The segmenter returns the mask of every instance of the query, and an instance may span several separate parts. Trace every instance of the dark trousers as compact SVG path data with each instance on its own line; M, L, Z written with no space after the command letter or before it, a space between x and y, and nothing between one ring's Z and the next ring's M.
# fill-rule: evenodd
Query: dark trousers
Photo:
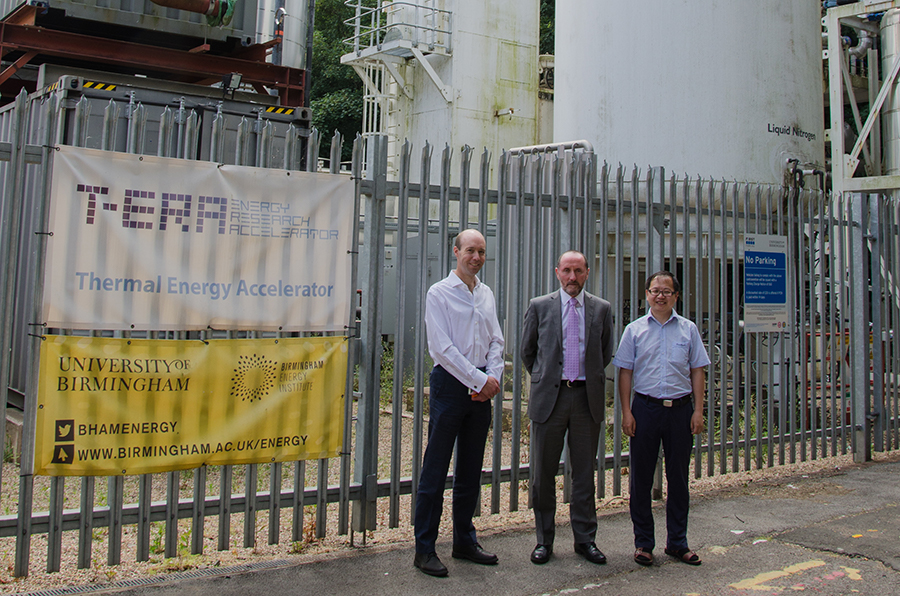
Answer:
M479 496L485 443L491 420L491 401L477 402L472 400L468 388L440 366L436 366L430 374L430 415L427 446L425 451L417 493L414 522L417 553L434 553L443 506L443 494L454 444L457 448L453 481L453 544L471 545L477 542L476 533L472 520Z
M568 455L572 473L572 489L570 507L570 518L575 543L594 542L597 526L594 474L600 427L592 418L584 386L569 388L563 381L552 414L545 423L532 422L531 436L533 449L531 465L532 477L532 505L534 510L537 542L541 544L553 544L555 535L556 479L565 438L568 437Z
M688 473L693 441L690 426L694 403L690 400L672 407L665 407L661 400L643 398L636 395L631 406L636 425L635 436L630 439L630 511L634 529L634 543L636 548L653 549L655 545L654 522L651 505L651 495L654 472L657 464L660 442L663 446L667 489L666 515L667 535L666 547L674 549L688 548L686 536L689 506Z

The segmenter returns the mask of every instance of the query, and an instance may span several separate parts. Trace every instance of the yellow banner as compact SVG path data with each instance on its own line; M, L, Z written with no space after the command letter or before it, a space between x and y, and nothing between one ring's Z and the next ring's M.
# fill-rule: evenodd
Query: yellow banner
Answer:
M258 463L335 457L342 447L345 387L348 356L345 337L214 340L158 340L49 336L42 342L36 440L35 475L129 475L195 468L204 465Z

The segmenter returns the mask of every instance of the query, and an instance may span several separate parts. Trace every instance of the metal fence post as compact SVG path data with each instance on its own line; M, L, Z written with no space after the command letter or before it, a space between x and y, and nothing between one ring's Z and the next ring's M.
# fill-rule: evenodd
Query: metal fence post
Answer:
M415 372L413 413L412 466L410 510L410 524L414 521L417 492L423 456L422 440L424 421L424 388L426 374L424 357L426 349L426 339L423 331L425 326L424 311L428 285L427 273L428 237L428 212L430 188L430 170L433 148L426 140L421 156L421 172L419 182L419 204L418 209L419 251L417 263L418 272L415 310L419 329L415 336Z
M646 270L648 275L663 269L665 265L665 259L664 255L665 249L664 237L665 229L664 222L665 216L664 212L666 183L665 176L665 169L660 166L649 169L647 186L649 195L647 202L647 263ZM675 273L674 267L672 273Z
M361 500L354 503L354 530L363 531L375 529L377 488L378 438L378 425L380 394L379 372L381 367L381 318L383 279L383 264L386 204L387 136L371 137L372 149L372 158L368 175L371 185L365 191L365 225L361 259L364 275L362 282L362 331L360 339L359 397L358 410L355 480L363 486Z
M850 288L851 332L851 398L853 406L854 438L852 448L854 461L859 463L871 460L871 422L868 417L869 405L868 327L862 322L869 321L869 260L867 254L867 219L865 215L868 199L864 194L855 193L850 196Z
M26 377L25 414L23 422L22 456L20 462L19 508L14 576L21 577L28 575L33 505L34 464L38 399L37 394L38 387L40 346L44 331L43 327L35 327L31 343L27 345L30 351ZM56 101L52 98L47 104L46 131L41 152L42 178L36 204L28 207L33 209L33 231L42 240L33 246L34 292L29 305L23 306L23 310L30 308L29 321L40 321L42 309L43 279L46 242L48 237L46 217L49 198L50 167L56 119ZM19 157L22 161L17 167L17 172L24 172L24 152L27 132L22 125L18 130L18 138L14 141L20 143ZM18 191L10 198L14 201L13 213L20 212L16 202L25 202ZM18 217L11 222L14 227L20 225ZM18 260L14 254L9 254L10 261ZM24 113L24 100L21 105ZM49 558L52 563L52 552Z
M872 356L870 364L872 375L870 387L872 392L869 421L873 432L874 450L880 452L885 450L885 413L884 354L885 328L882 314L883 295L882 238L883 228L881 214L882 195L870 195L868 214L870 224L869 245L872 260L871 267L871 302L870 309L871 323L871 344Z
M665 261L664 256L664 227L663 223L664 215L663 210L665 202L665 171L662 167L649 168L647 179L647 192L648 190L646 217L647 240L646 271L648 276L663 269ZM660 445L651 494L654 500L660 500L663 496L663 449ZM638 300L638 296L634 295L631 300ZM637 204L637 197L635 197L635 204ZM636 234L636 230L631 233Z
M8 252L6 256L5 298L3 315L4 341L12 341L11 334L15 298L13 294L17 253L20 237L19 221L24 183L24 160L27 129L25 124L28 114L27 95L23 89L16 101L16 121L11 140L11 157L7 172L13 174L4 202L5 214L8 218ZM33 504L33 473L35 409L36 403L29 404L27 394L23 422L22 453L21 451L16 551L14 570L14 577L23 577L28 575L31 539L31 516ZM6 387L9 383L9 361L8 349L3 349L2 361L4 366L2 373L4 408L5 413Z
M349 532L350 502L351 450L352 413L354 398L354 380L353 369L358 359L358 339L360 331L357 320L357 312L355 306L358 302L355 294L358 283L358 267L359 257L358 250L353 250L350 255L351 261L351 289L354 293L353 305L350 310L350 317L348 322L349 350L349 364L345 392L344 418L342 451L340 461L340 477L338 523L339 533L344 536ZM354 213L352 229L353 237L358 244L360 218L360 188L361 184L364 144L362 136L357 135L352 145L351 175L354 182ZM302 528L302 495L299 496L300 507L294 512L295 526L298 536ZM305 462L298 462L297 471L302 467L305 476Z
M16 197L20 196L24 175L24 133L27 114L27 94L24 90L17 96L11 130L10 158L5 167L5 180L2 201L0 205L0 263L5 264L0 267L0 322L2 333L0 348L0 387L8 387L10 379L13 311L15 300L14 292L15 286L14 279L16 267L15 253L18 235L17 224L13 214ZM4 422L6 419L7 396L5 388L2 394L2 410ZM0 428L0 446L6 446L5 422ZM0 480L2 480L2 467L0 467Z
M392 411L392 437L390 461L390 502L389 527L394 528L399 526L400 512L400 493L402 426L402 416L404 393L405 353L406 317L407 313L406 298L408 239L408 220L410 185L409 179L411 146L407 139L401 147L400 153L398 211L398 230L396 238L396 261L398 265L397 278L397 319L394 349L393 392L391 397Z

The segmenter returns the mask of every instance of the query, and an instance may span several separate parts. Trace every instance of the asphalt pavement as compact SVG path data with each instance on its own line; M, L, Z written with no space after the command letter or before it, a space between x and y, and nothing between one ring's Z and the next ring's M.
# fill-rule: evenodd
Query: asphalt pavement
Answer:
M558 528L553 559L541 567L528 561L534 542L534 532L521 528L481 536L484 547L499 556L498 566L483 566L450 558L450 540L439 540L438 553L450 571L449 578L431 578L414 569L412 544L338 552L307 562L273 562L243 567L197 570L144 581L136 580L108 586L53 590L52 594L81 593L145 596L245 596L249 594L386 595L434 594L478 596L581 594L652 595L714 595L811 593L842 596L852 594L887 596L900 594L900 461L861 464L806 476L799 475L698 496L693 499L688 534L691 545L701 556L704 564L694 568L663 554L665 510L661 504L655 509L658 545L653 566L644 568L633 563L632 530L627 511L600 516L597 543L610 559L608 564L600 566L589 563L573 552L568 524ZM568 517L565 506L560 507L561 517Z

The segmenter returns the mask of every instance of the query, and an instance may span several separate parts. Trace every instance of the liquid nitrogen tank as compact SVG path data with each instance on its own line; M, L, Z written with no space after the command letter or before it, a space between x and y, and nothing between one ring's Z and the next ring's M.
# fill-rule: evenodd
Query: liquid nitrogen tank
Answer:
M821 2L810 0L755 0L751 2L723 2L719 0L676 0L668 2L573 0L556 0L554 140L586 139L593 143L598 158L628 166L663 166L673 174L752 182L782 183L786 159L797 158L803 164L824 165L824 121L821 22Z

